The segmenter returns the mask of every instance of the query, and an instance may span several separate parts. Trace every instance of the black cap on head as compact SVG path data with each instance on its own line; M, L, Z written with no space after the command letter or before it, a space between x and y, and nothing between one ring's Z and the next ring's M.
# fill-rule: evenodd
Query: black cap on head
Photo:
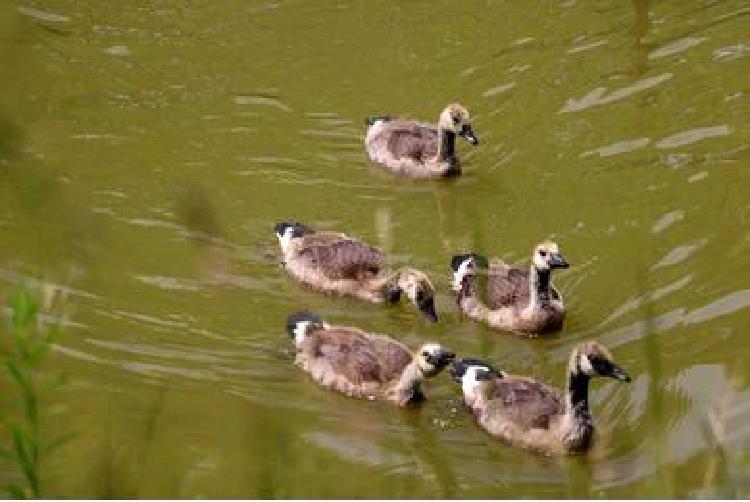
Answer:
M451 269L455 272L457 272L462 263L469 259L473 259L475 266L481 268L488 268L488 260L483 256L473 252L469 253L461 254L453 256L451 260Z
M294 337L294 332L300 322L304 322L306 321L315 324L321 324L322 320L319 316L311 312L305 310L291 314L287 319L286 326L288 334L292 337Z
M293 228L292 237L299 237L306 234L313 233L311 229L305 225L299 222L293 221L283 221L275 224L274 228L277 235L282 236L285 232L287 228Z
M451 260L451 268L454 272L458 271L461 264L472 257L472 254L469 253L465 254L461 254L453 256Z
M474 366L481 366L487 368L489 372L497 376L501 376L497 370L493 368L491 364L484 360L477 358L463 358L453 361L451 369L451 375L455 381L460 382L469 367Z

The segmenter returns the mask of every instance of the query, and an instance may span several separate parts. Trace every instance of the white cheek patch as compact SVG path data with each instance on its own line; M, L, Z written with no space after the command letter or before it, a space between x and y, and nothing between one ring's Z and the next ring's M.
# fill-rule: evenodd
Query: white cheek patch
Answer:
M549 268L549 264L537 253L534 254L534 263L535 267L539 270L545 270Z
M458 270L453 273L453 282L452 286L453 290L457 292L461 290L461 285L464 278L468 272L468 270L472 263L472 259L468 259L463 261L458 268Z
M311 324L310 321L301 321L296 324L293 332L294 336L295 344L299 345L303 342L306 336L308 328Z
M428 352L432 356L436 355L443 349L440 345L436 343L428 343L421 346L420 352ZM435 365L434 365L427 361L424 357L420 355L418 362L420 369L424 372L431 372L436 369Z
M287 227L282 235L277 234L277 238L278 238L281 249L283 253L286 253L292 238L293 232L293 227Z
M430 373L434 371L435 367L422 358L420 358L419 361L419 366L420 370L424 373Z
M585 374L589 376L594 376L596 372L595 371L587 355L582 354L579 359L579 366L581 370Z
M473 398L476 386L480 384L476 377L477 370L484 370L485 368L478 366L471 366L467 368L465 373L462 378L462 390L465 397Z

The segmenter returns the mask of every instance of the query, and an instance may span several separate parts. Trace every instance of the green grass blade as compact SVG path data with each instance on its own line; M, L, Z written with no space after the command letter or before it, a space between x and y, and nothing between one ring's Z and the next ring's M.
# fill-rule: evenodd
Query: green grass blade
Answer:
M27 499L27 497L23 490L19 486L15 485L8 485L7 489L11 499L19 500L23 500Z
M27 442L26 434L16 425L11 425L10 429L17 461L21 467L34 496L38 498L39 490L39 484L38 479L37 466L30 456L26 446Z

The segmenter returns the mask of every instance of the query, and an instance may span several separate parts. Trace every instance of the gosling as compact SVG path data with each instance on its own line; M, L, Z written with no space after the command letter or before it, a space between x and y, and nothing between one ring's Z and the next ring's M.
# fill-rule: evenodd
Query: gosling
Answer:
M562 327L566 311L562 295L552 284L551 274L554 269L568 268L569 264L553 242L546 242L536 246L533 252L531 265L528 271L509 266L500 259L490 261L487 282L486 301L479 298L474 285L479 264L487 261L479 255L472 253L454 256L451 263L453 274L452 289L458 293L457 302L459 307L468 317L485 323L495 329L511 331L524 336L531 337L541 334L559 331Z
M316 232L299 222L280 222L275 228L283 256L283 264L290 275L297 280L317 290L328 293L354 297L374 303L398 303L403 293L432 323L437 321L434 300L434 288L427 275L415 269L405 268L394 271L388 267L384 254L376 248L344 234L332 232Z
M296 351L295 364L310 375L321 386L354 398L388 401L400 406L424 400L425 396L422 387L423 381L440 373L455 357L453 353L446 350L438 343L425 343L416 353L412 353L407 346L386 336L367 333L355 327L333 326L323 322L314 313L300 312L289 316L287 323L287 331L294 341Z
M449 105L441 112L437 124L428 124L410 120L382 117L369 118L366 122L368 127L365 139L366 150L371 161L381 165L392 172L415 178L435 178L461 175L461 163L456 153L455 142L457 134L474 145L478 145L478 139L472 128L469 113L462 105L455 103Z
M595 428L589 407L588 396L589 381L592 377L603 376L630 383L630 376L614 363L612 357L606 348L596 341L588 341L577 346L570 356L568 368L567 389L563 391L526 377L511 375L497 370L484 361L477 359L463 359L454 362L451 371L454 380L461 384L464 401L476 417L479 426L494 436L512 445L545 454L574 454L587 452L592 444Z

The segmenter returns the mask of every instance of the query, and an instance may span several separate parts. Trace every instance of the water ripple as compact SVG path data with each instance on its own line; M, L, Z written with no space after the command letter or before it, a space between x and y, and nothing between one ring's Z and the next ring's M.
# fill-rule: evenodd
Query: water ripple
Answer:
M665 214L656 221L651 229L651 233L655 234L663 231L677 222L684 218L684 211L680 210L675 210Z
M720 61L730 61L744 57L746 54L750 53L750 45L740 43L736 45L723 47L713 51L713 59Z
M283 103L278 99L274 97L259 95L243 95L242 94L234 96L234 100L235 104L246 106L258 106L271 107L286 112L292 112L291 108Z
M750 307L750 289L735 291L720 298L703 307L695 309L685 316L684 323L689 324L701 323L714 318L729 314L738 310Z
M568 98L567 103L557 113L566 113L580 111L592 107L608 104L628 97L634 94L661 84L671 79L674 75L671 73L665 73L657 76L647 78L637 81L629 86L617 89L607 94L607 87L598 87L580 99Z
M703 37L686 37L665 45L653 51L648 55L649 59L657 59L678 53L700 44L707 39Z
M52 23L67 23L71 19L67 16L47 11L43 11L32 7L22 6L17 6L16 9L19 13L33 18L40 21Z
M694 244L689 244L678 246L670 251L649 269L652 271L661 268L679 263L687 259L698 249L704 246L709 241L704 238Z
M608 40L600 40L589 43L571 48L567 51L569 54L573 54L590 50L608 44Z
M360 437L356 437L349 435L343 439L339 434L320 431L305 434L306 439L320 447L334 451L338 455L356 462L362 462L377 466L389 465L390 466L398 465L404 468L410 463L407 458L397 453L388 451L373 442L364 439Z
M648 138L640 138L636 139L619 141L615 143L581 153L581 157L589 156L594 154L598 154L603 157L611 156L629 152L642 148L648 145L651 140Z
M663 139L656 143L655 148L662 149L676 148L709 138L728 135L730 131L728 125L719 125L717 126L705 127L693 129L674 134Z
M160 276L154 276L136 275L135 278L142 283L158 287L162 289L172 290L195 291L199 291L202 289L196 281L191 281L187 279L183 279L174 277Z
M513 82L499 85L486 90L482 94L483 97L489 97L497 95L505 92L515 87L517 83Z

